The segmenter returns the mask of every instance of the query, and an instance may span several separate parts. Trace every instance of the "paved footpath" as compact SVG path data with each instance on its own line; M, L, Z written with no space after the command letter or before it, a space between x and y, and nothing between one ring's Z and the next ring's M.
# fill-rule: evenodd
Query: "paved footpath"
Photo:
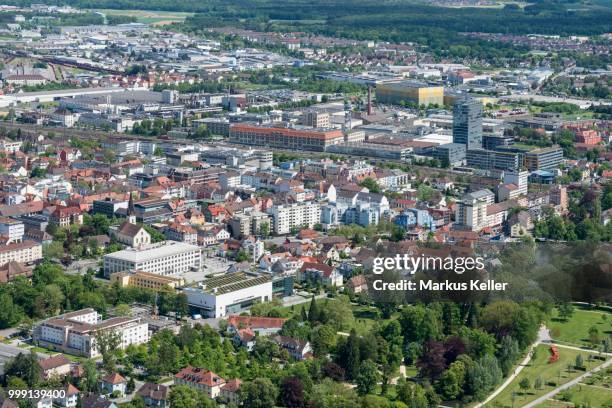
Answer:
M560 392L573 386L576 385L586 378L601 370L606 368L612 364L612 358L604 363L592 369L578 377L558 387L541 397L523 406L523 408L528 408L535 407L545 402L553 397Z
M539 331L537 340L531 345L527 354L525 358L520 362L518 366L510 376L492 393L488 396L486 400L474 406L474 408L480 408L485 406L501 393L504 389L508 387L512 382L528 364L532 357L533 349L542 343L550 341L550 336L548 330L545 326L541 326Z

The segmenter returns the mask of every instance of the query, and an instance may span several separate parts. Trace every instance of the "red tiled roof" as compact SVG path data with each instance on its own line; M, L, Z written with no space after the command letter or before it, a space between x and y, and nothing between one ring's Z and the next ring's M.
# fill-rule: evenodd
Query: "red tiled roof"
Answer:
M224 384L225 380L211 371L200 368L188 366L175 375L175 379L181 379L188 382L197 383L205 385L209 387L220 386Z
M70 365L71 361L63 354L57 354L57 355L47 358L43 360L39 361L39 364L44 371L50 370L56 368L66 365Z
M302 266L300 270L301 272L305 272L308 270L315 270L320 271L322 272L324 276L329 277L332 273L334 268L328 265L323 263L318 262L320 263L305 262Z
M80 393L80 391L73 385L69 383L66 388L66 396L70 396L75 395Z
M280 318L267 317L245 316L231 315L228 319L228 324L234 327L239 328L259 328L263 329L278 328L280 329L286 321L288 319Z
M109 375L108 375L101 380L105 382L112 384L119 384L127 381L126 380L126 379L119 374L118 373L114 373Z
M239 379L232 379L227 382L222 388L223 391L230 392L237 392L240 388L242 381Z

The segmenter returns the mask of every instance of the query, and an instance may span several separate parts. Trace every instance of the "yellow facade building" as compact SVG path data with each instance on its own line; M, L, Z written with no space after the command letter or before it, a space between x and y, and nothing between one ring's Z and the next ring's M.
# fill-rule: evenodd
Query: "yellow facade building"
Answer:
M165 289L176 289L179 287L184 285L184 279L175 277L166 276L140 271L133 272L135 273L121 272L113 273L110 277L111 283L119 282L120 286L124 287L127 286L132 286L159 291Z
M384 83L376 86L376 98L378 103L398 104L403 101L407 103L414 103L427 106L431 104L435 104L442 106L444 102L444 86L433 86L423 83L411 81L403 81L401 82Z

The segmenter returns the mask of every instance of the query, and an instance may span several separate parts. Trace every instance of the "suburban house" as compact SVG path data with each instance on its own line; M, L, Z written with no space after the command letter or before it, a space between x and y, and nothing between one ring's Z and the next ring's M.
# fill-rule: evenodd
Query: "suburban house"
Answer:
M71 362L65 355L61 354L56 355L39 361L42 371L42 377L46 380L55 377L63 377L71 373Z
M317 263L311 262L304 262L298 273L297 279L300 281L304 281L309 280L318 281L325 286L342 286L343 282L343 278L340 272L335 268L326 264L318 262Z
M127 381L124 377L117 373L113 373L102 378L100 382L100 387L103 393L113 394L117 394L120 396L124 396L126 391Z
M144 403L145 407L150 408L164 408L169 407L168 399L169 389L167 386L153 383L147 382L136 393L143 398Z
M220 394L222 386L226 383L224 379L211 371L201 368L188 366L174 376L176 385L185 385L189 387L205 393L211 398L217 398Z
M68 385L64 387L65 391L66 391L63 397L53 399L53 402L55 405L63 408L76 408L78 405L78 399L80 392L75 386L69 383Z
M282 348L288 351L291 357L297 360L303 360L307 358L312 355L312 348L309 342L285 336L276 335L276 336L271 337L271 340L277 344Z

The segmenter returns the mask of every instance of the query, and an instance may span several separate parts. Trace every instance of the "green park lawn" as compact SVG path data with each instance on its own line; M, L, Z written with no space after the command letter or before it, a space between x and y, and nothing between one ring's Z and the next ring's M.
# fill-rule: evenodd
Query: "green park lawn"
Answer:
M558 350L560 356L559 360L553 363L548 362L550 355L549 346L545 345L541 345L537 347L536 356L521 372L508 387L507 387L487 406L492 407L513 407L512 396L514 392L515 397L514 406L521 406L541 396L559 386L584 373L584 370L579 370L573 369L577 355L582 354L586 367L591 368L602 362L599 359L592 362L587 362L587 357L589 353L560 347ZM528 378L530 383L531 388L525 392L520 389L519 384L523 378ZM534 389L534 383L539 376L543 380L543 385L541 389ZM572 370L568 371L568 365L572 365Z
M385 322L399 317L399 313L395 312L390 319L384 319L376 314L374 309L368 306L351 304L351 308L354 316L354 322L351 328L344 331L349 332L353 327L360 336L371 332L376 324L377 323L381 324ZM303 306L307 312L310 306L310 302L306 302L298 305L283 307L271 307L279 311L282 317L287 318L291 318L296 315L300 315ZM327 301L333 302L335 298L317 299L317 304L322 306Z
M599 386L592 386L583 384L579 384L574 386L563 392L556 395L555 399L561 402L562 400L564 403L571 402L574 406L595 407L612 407L612 390ZM545 404L541 406L546 406Z
M590 345L589 340L589 330L592 326L597 328L601 337L612 334L612 314L608 312L599 310L593 310L576 307L572 317L565 321L557 317L556 313L548 324L552 338L556 341L568 343L575 345L582 346ZM606 321L601 317L605 315Z

